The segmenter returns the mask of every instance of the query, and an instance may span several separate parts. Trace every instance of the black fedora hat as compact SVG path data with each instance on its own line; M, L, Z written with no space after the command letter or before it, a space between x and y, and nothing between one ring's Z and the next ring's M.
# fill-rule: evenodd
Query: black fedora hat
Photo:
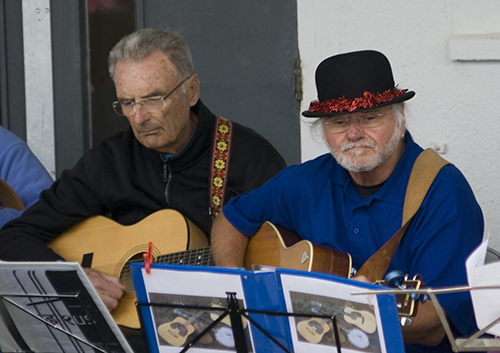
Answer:
M405 101L413 97L416 92L400 89L395 86L391 66L385 55L377 51L365 50L335 55L324 60L318 65L315 76L318 95L318 100L311 102L309 109L301 113L306 117L313 117L332 116L377 108Z

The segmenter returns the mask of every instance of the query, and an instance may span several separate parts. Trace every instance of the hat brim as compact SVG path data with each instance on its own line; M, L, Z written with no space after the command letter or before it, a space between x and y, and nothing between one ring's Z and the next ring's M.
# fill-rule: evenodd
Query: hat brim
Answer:
M330 113L316 111L312 112L308 110L302 112L302 116L309 118L328 117L332 116L341 115L358 112L368 111L374 109L380 108L385 106L403 102L412 98L416 95L414 91L407 91L407 92L391 100L377 105L372 107L354 110L355 111L328 112Z

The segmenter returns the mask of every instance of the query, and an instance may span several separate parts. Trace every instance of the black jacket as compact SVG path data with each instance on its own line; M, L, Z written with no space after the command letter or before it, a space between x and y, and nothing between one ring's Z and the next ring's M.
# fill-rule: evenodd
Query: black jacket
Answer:
M45 247L45 243L82 220L95 215L105 215L123 225L130 225L161 209L175 209L198 225L208 235L211 227L209 195L212 147L216 117L199 101L193 109L198 115L198 124L190 140L181 152L165 160L159 152L146 148L136 140L131 129L103 141L100 145L86 153L71 170L65 170L52 187L41 194L40 201L24 212L21 217L5 225L0 232L0 260L49 261L60 259L59 255ZM233 122L233 136L225 201L239 194L258 187L271 178L285 166L283 159L268 141L250 129Z

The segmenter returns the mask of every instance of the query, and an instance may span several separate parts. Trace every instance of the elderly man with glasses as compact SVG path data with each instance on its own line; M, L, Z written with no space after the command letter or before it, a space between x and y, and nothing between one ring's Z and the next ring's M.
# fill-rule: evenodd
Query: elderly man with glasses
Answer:
M215 264L221 266L243 266L245 251L253 245L249 240L266 220L281 226L307 240L350 254L352 261L352 275L356 280L367 281L382 280L385 274L397 270L411 277L420 274L427 287L466 285L465 259L482 240L484 224L482 212L468 183L460 171L431 151L424 151L414 141L405 124L404 103L415 95L414 91L403 90L395 86L389 61L382 53L368 50L335 55L324 60L315 71L318 97L303 114L306 118L317 118L316 124L322 127L325 141L331 152L299 165L287 167L265 185L251 192L232 199L215 220L212 232L212 247ZM416 316L409 319L402 317L402 329L406 352L452 352L451 347L435 308L431 301L419 305ZM440 295L440 302L455 333L468 335L476 328L469 293ZM426 179L430 170L436 170L435 178L427 191L408 187L413 168L422 153L425 162L418 162L418 180ZM406 187L423 200L413 217L403 227ZM367 261L380 249L386 251L381 262ZM399 239L399 246L389 252L385 244L391 239ZM369 278L380 269L379 278Z
M200 82L194 70L190 50L181 36L175 33L143 28L125 37L111 50L109 57L109 70L116 89L117 101L112 104L117 114L126 118L131 128L108 139L84 155L72 170L65 170L51 188L41 196L41 201L26 211L22 217L4 227L0 233L0 260L49 261L64 260L64 253L58 254L45 245L79 222L96 215L107 216L122 225L133 225L159 210L172 209L179 212L209 237L212 221L219 208L230 199L242 192L246 192L262 185L285 166L284 160L268 141L250 129L214 115L200 101ZM85 270L109 310L115 309L125 288L115 276L95 270ZM118 234L109 237L109 248L113 247L123 241ZM164 223L157 234L169 234L169 224ZM190 242L190 233L185 238Z

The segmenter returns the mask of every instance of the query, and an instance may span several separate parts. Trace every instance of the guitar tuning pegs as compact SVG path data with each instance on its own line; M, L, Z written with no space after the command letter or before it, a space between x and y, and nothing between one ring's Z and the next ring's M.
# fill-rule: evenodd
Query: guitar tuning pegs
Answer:
M418 294L418 301L419 299L421 303L425 303L426 301L430 299L430 296L427 294Z
M404 284L405 280L405 276L402 271L396 270L389 272L385 277L385 281L388 286L393 288L397 288L404 289L406 289L401 286Z
M405 282L408 278L407 274L406 277L401 270L395 270L388 273L385 277L385 281L388 286L394 288L398 288L402 290L415 289L413 287L405 285ZM419 300L420 302L425 303L429 299L429 295L416 293L410 293L410 297L415 301ZM421 276L416 274L415 279L419 278L420 281Z
M311 312L316 315L323 315L323 313L319 310L313 307L311 307Z

